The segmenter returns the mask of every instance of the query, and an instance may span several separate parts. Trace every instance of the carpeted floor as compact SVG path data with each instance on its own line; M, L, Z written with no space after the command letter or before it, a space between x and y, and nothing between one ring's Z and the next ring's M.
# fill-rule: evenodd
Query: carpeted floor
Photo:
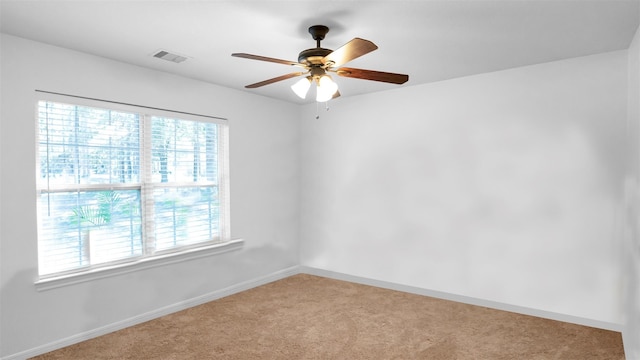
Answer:
M309 275L300 274L68 347L33 358L38 360L51 359L435 359L543 359L618 360L625 359L620 333L480 307Z

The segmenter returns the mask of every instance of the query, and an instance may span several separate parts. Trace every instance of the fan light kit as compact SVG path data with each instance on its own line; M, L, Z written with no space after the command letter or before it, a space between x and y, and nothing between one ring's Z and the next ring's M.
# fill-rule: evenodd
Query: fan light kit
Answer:
M377 49L376 45L370 41L359 38L355 38L334 51L320 47L320 42L328 32L329 28L323 25L314 25L309 28L309 32L316 41L316 48L307 49L299 53L297 62L243 53L233 53L232 56L255 60L271 62L300 67L305 71L295 72L245 86L247 88L255 88L296 77L305 76L290 87L299 98L305 99L312 83L316 83L316 102L326 102L339 96L338 86L327 72L331 72L343 77L362 79L397 84L402 84L408 81L408 75L352 68L337 68L350 61Z

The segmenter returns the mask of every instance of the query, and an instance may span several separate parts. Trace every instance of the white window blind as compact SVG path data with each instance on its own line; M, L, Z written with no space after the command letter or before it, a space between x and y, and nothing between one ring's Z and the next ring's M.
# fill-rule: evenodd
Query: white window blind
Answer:
M179 114L175 117L150 113L144 109L127 111L39 100L37 113L38 239L39 274L41 278L84 272L97 268L196 248L229 241L226 148L227 125Z

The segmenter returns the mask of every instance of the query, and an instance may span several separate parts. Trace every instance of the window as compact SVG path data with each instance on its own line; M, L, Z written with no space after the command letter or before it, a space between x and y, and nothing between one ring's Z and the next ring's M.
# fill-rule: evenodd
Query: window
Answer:
M228 200L226 152L227 125L223 121L213 118L141 108L111 109L39 100L37 111L37 136L38 246L39 274L41 279L63 275L81 273L99 268L207 247L229 241Z

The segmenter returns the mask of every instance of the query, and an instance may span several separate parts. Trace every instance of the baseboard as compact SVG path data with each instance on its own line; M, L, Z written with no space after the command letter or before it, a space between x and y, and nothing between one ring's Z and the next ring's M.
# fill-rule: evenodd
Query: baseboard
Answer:
M623 332L623 325L619 324L546 311L475 298L416 287L362 277L327 270L304 266L300 266L299 272L307 274L314 275L366 285L421 295L473 305L538 317L553 320L619 332Z
M65 338L40 346L1 358L3 360L22 360L81 342L151 320L179 311L202 304L253 288L294 275L299 273L299 266L293 266L253 279L249 280L218 290L142 314L114 323L94 329Z
M623 326L618 324L589 319L496 302L394 283L305 266L293 266L257 278L246 281L196 297L95 329L1 358L0 360L22 360L68 346L164 316L182 310L244 291L301 273L319 276L356 283L448 300L500 310L523 314L614 331L622 332Z

